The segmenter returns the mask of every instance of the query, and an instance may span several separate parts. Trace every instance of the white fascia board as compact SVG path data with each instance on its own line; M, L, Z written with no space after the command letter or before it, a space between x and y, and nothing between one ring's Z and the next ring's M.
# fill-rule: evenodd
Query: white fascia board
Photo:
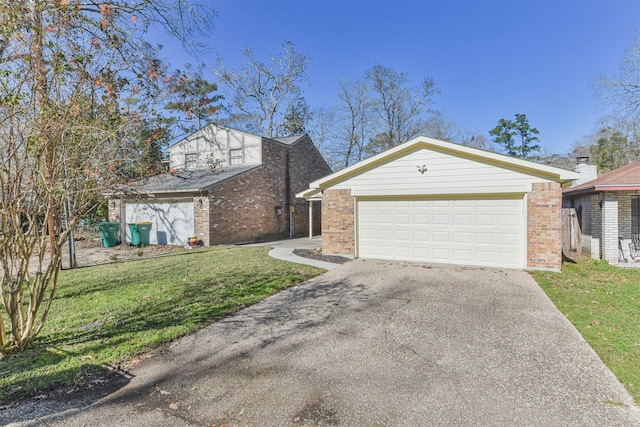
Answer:
M317 188L310 188L308 189L303 191L296 194L295 197L298 198L304 198L308 200L321 200L322 196L321 194L321 190Z

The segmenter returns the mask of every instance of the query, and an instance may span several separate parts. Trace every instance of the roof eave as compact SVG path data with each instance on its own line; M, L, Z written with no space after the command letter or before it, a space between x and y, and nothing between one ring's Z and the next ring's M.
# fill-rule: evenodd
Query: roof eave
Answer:
M570 189L563 191L563 195L584 195L593 193L597 193L611 191L629 191L640 190L640 184L613 184L597 185L598 184L576 189Z

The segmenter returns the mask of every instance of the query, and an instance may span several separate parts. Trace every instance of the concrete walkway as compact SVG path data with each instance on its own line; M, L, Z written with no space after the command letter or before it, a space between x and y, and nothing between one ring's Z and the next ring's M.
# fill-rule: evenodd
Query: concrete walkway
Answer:
M335 269L341 265L339 264L333 263L296 256L292 253L294 249L304 249L311 250L321 248L322 244L322 240L320 236L316 236L312 239L307 237L301 238L290 239L268 242L264 242L247 245L248 246L266 246L274 248L268 253L271 257L291 262L310 265L329 270Z

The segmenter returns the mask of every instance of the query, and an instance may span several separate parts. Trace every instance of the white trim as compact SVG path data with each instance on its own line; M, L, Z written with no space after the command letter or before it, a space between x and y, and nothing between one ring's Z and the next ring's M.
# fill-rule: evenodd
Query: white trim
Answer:
M523 269L527 269L528 267L529 253L530 249L529 245L528 232L529 225L528 218L529 220L528 213L528 201L529 193L525 193L523 197L523 227L523 242L525 242L525 248L523 264L524 263Z
M309 208L308 216L309 226L309 238L312 239L313 237L313 200L309 200L308 204Z
M359 258L359 235L358 231L359 227L358 220L358 197L353 197L353 204L354 238L354 258Z

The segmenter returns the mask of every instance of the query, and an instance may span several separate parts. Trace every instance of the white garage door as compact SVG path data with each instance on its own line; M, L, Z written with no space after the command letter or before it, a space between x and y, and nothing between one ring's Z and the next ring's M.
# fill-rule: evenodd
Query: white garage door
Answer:
M126 204L126 241L131 242L131 236L128 224L139 222L151 222L152 226L150 234L150 244L179 245L184 245L188 243L188 238L194 235L194 213L193 201L160 201Z
M524 216L524 199L478 199L470 200L358 200L358 248L360 257L480 266L524 268L526 259Z

